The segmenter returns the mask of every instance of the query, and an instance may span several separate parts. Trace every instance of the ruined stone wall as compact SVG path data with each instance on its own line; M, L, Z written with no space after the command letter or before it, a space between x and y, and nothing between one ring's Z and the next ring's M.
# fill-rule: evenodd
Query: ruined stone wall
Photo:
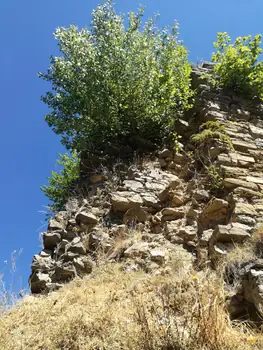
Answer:
M170 260L176 255L181 255L185 269L194 264L200 268L204 262L212 263L228 254L237 244L250 240L251 236L260 226L263 220L263 106L253 101L247 101L224 91L211 89L203 78L202 73L213 69L209 63L193 69L193 85L198 91L193 109L186 114L188 122L182 121L178 128L183 134L183 141L178 152L168 148L163 149L142 161L137 159L126 170L124 166L114 174L99 166L85 181L85 194L81 198L69 200L65 211L57 214L49 223L47 231L43 233L43 250L33 258L30 281L32 293L45 292L59 288L66 282L77 276L81 277L90 273L96 264L98 254L109 261L123 261L124 268L128 271L142 269L149 273L162 273L168 268ZM243 300L260 305L260 289L263 284L263 267L257 260L244 270L245 290L241 291ZM199 126L206 121L218 121L225 125L225 132L230 138L233 147L217 138L209 141L208 145L195 146L189 139L192 133L198 132ZM223 179L219 193L211 192L211 175L206 171L212 165Z

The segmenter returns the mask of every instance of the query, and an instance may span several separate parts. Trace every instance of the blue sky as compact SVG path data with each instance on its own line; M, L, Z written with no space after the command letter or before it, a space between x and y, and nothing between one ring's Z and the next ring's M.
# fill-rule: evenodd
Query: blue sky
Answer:
M40 212L48 202L39 189L52 169L56 169L55 161L58 153L64 151L60 143L59 136L55 135L44 121L44 115L48 112L45 106L40 100L40 95L49 89L49 85L36 77L38 71L45 71L48 67L50 54L58 55L56 44L52 34L57 26L68 26L73 23L81 27L89 25L91 11L102 1L94 0L0 0L0 22L1 44L0 66L1 72L0 94L1 110L1 130L0 145L1 155L0 188L1 234L0 257L0 273L5 272L7 280L9 275L9 266L4 263L6 259L9 263L11 251L23 248L23 252L18 260L16 276L22 285L27 284L32 256L40 250L39 233L44 230L44 216ZM161 0L115 0L117 10L123 12L136 9L139 3L146 5L146 15L149 16L155 12L159 12L161 16L159 20L160 25L172 24L174 19L179 20L181 37L190 51L190 59L194 61L211 58L212 45L218 31L227 31L232 37L263 32L263 0L257 0L222 0L218 1L204 0Z

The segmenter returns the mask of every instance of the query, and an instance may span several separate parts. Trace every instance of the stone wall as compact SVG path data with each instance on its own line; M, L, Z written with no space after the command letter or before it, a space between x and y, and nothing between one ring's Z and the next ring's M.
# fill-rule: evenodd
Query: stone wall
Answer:
M176 153L168 147L163 149L142 161L135 160L129 167L123 166L110 177L105 168L96 166L97 171L85 176L85 194L82 199L78 198L69 201L64 212L60 212L49 223L47 232L43 232L43 250L33 258L30 280L32 294L46 292L59 288L66 282L77 276L81 277L90 273L97 262L98 255L109 261L123 261L124 268L128 271L142 269L149 273L160 273L165 270L174 255L181 255L185 269L193 264L199 268L208 262L211 266L233 249L236 245L250 239L252 234L262 225L263 219L263 106L254 101L246 101L228 92L214 90L207 86L202 74L214 68L211 64L206 63L193 69L192 78L193 85L198 91L194 107L186 115L187 122L181 120L178 130L183 130L183 145L179 145L180 151ZM261 297L263 266L259 261L251 262L243 269L242 280L242 287L239 291L239 300L254 304L261 313L262 302ZM189 138L192 133L198 132L199 126L206 121L218 121L226 126L225 132L231 139L232 147L216 138L209 141L208 145L197 147L190 142ZM211 192L211 179L206 171L209 164L214 166L223 179L223 186L217 194ZM232 308L236 310L233 301Z

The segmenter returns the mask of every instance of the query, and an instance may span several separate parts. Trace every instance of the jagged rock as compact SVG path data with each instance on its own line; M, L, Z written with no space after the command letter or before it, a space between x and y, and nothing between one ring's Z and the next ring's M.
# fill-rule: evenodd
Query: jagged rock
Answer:
M263 265L262 261L259 261L252 266L244 277L243 279L243 283L242 285L245 299L249 302L253 303L260 315L263 316Z
M237 187L241 187L246 188L253 191L258 192L258 186L255 184L251 182L249 182L242 180L234 178L225 178L223 182L225 187L229 189L234 189Z
M45 249L41 251L39 255L43 258L47 258L52 256L52 250L49 250Z
M75 267L76 271L79 276L83 276L92 272L94 265L94 264L88 257L84 256L82 257L74 258L73 263Z
M109 235L105 232L98 230L99 231L94 231L88 235L88 245L90 250L92 251L96 251L99 249L103 250L103 252L108 252L112 245L111 242Z
M124 192L115 192L111 194L111 201L113 210L118 212L125 212L129 209L134 208L139 208L143 203L141 196L135 193L123 191Z
M164 149L160 152L159 153L159 158L171 158L173 157L173 153L168 149Z
M251 228L249 226L239 223L232 223L228 225L220 225L215 229L211 239L216 242L242 242L250 237Z
M77 277L77 275L76 270L74 266L71 262L67 262L67 263L57 265L55 271L56 281L61 281L66 282L71 280L75 277Z
M207 230L203 231L203 232L200 238L199 239L199 243L201 247L205 247L208 246L210 240L212 236L214 230L212 229Z
M147 207L158 209L160 208L160 201L158 197L154 194L142 193L140 194L143 201L143 205Z
M130 247L124 251L124 256L127 258L143 257L147 257L148 256L150 251L149 246L150 245L146 242L136 242Z
M172 204L177 207L178 206L182 206L184 203L185 202L183 197L182 196L174 195L172 199Z
M230 207L229 203L227 201L217 198L212 198L203 210L201 214L201 219L202 225L206 226L213 225L213 228L216 224L221 223L225 223L226 220L229 213Z
M60 258L62 261L67 262L72 261L76 258L79 258L79 254L74 252L68 251L67 252L61 255Z
M164 208L161 212L162 216L162 220L165 221L171 221L182 218L185 216L185 211L182 209L168 208Z
M33 272L30 277L30 284L31 292L35 294L41 293L47 290L47 285L49 282L50 284L52 280L51 279L47 273L43 273L39 271L35 271L37 272Z
M136 222L136 221L144 223L145 222L149 220L149 216L147 212L139 208L139 209L130 208L125 214L123 220L124 223L126 224L130 222Z
M98 218L93 214L89 212L81 212L76 215L76 221L78 224L89 225L96 225L98 222Z
M83 243L80 238L81 237L77 237L73 239L73 241L66 245L65 250L66 252L70 252L75 253L80 255L84 255L86 253L86 249Z
M54 267L54 262L51 257L50 255L44 257L40 255L34 255L31 266L32 271L35 271L40 270L41 272L48 271Z
M55 248L57 244L61 241L61 234L58 232L44 232L43 235L43 242L45 249L51 249L51 250Z
M194 240L197 236L197 228L194 226L186 226L182 228L181 228L178 233L178 236L184 239L184 241L190 241Z
M64 222L60 222L54 219L50 219L49 221L48 230L52 231L53 230L65 229L65 224Z

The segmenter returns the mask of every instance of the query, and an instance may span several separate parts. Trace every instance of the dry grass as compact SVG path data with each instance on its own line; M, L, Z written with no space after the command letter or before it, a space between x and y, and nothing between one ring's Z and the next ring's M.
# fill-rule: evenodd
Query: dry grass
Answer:
M50 295L36 298L28 297L20 305L0 317L0 350L22 350L26 349L43 350L181 350L236 350L263 349L263 338L259 335L254 335L247 329L241 326L233 328L225 310L224 295L222 281L210 273L200 273L196 275L189 272L179 278L172 275L149 276L141 272L133 273L126 273L121 271L121 266L116 263L99 268L89 279L73 281L59 291Z

